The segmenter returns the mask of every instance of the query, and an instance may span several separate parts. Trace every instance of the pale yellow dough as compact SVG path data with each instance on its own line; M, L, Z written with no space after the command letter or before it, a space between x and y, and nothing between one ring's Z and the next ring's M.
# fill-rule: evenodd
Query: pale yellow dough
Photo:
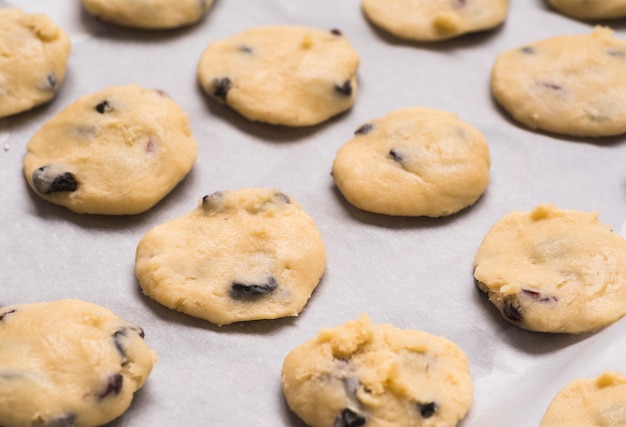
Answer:
M438 110L417 107L397 110L385 116L368 122L355 132L355 137L339 149L333 164L332 175L340 191L351 204L366 211L391 215L439 217L452 214L475 203L485 190L489 179L490 157L487 143L481 132L459 119L454 114Z
M118 317L106 308L79 300L60 300L51 302L17 305L0 308L0 424L4 427L67 427L71 426L82 427L100 426L122 415L130 405L135 391L142 387L158 358L143 340L143 332L141 328Z
M211 43L203 52L197 68L199 82L209 96L220 103L224 103L238 112L249 120L289 126L306 126L318 124L350 108L354 103L357 93L356 73L360 62L359 56L347 39L341 32L314 28L288 26L256 27L228 38Z
M491 29L499 25L505 21L508 10L508 0L362 0L362 8L365 14L372 23L398 37L409 40L430 42L450 39L468 33Z
M286 356L282 370L282 388L289 407L308 425L314 427L352 427L356 426L377 427L453 427L465 416L472 403L473 389L468 360L464 352L449 340L420 331L399 329L389 324L373 324L367 315L361 315L359 319L334 328L320 331L317 337L298 346Z
M474 275L479 287L488 294L491 302L499 309L506 320L522 328L539 332L578 333L594 331L617 321L626 314L626 241L607 226L598 221L598 214L560 209L553 205L543 204L528 212L511 212L499 220L486 235L476 254L474 262Z
M582 20L615 19L621 18L626 16L626 0L547 0L550 5L560 12L571 17Z
M213 0L80 0L83 6L87 12L104 21L117 25L152 30L177 28L193 24L202 18L212 5Z
M47 122L33 137L27 147L28 152L24 159L24 172L28 184L39 197L79 213L120 215L141 213L149 209L169 193L189 172L196 160L197 146L186 114L177 103L161 91L129 85L111 87L82 97Z
M494 64L491 77L491 86L494 97L515 119L529 128L573 136L596 137L618 135L626 132L626 105L623 101L626 97L626 41L616 38L609 28L597 27L591 34L560 36L526 45L500 54Z
M66 72L67 63L71 48L69 36L44 14L28 14L17 8L8 8L0 10L0 118L22 112L49 101L54 97L63 82Z
M615 427L626 426L626 377L617 371L606 371L594 379L584 378L578 379L565 386L554 398L545 414L540 427Z
M302 310L324 273L326 262L326 254L322 239L313 221L298 204L286 195L275 190L247 188L233 191L216 192L203 198L198 208L186 215L153 228L139 242L136 252L136 275L144 293L165 306L220 325L243 321L295 316Z

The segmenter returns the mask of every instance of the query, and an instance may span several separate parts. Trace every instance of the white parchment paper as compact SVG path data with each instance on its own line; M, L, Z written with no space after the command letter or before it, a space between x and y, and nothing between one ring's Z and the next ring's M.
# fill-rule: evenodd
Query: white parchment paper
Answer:
M531 132L511 121L494 103L489 92L489 73L497 53L546 37L592 31L592 24L571 20L550 10L543 0L512 0L507 23L494 31L436 44L413 44L394 39L370 25L361 12L359 0L218 0L206 18L192 28L154 33L100 24L82 11L78 0L0 0L0 6L18 6L29 12L45 12L70 33L73 44L66 81L56 99L48 105L0 121L0 306L75 297L99 304L144 327L148 343L161 359L129 410L111 426L303 426L284 404L280 384L280 370L285 355L298 344L315 336L319 329L342 324L367 311L375 322L426 331L455 341L469 356L475 388L475 401L462 427L536 427L554 394L569 381L611 369L626 372L626 319L592 335L570 336L531 333L507 324L474 286L471 260L490 226L510 210L529 210L543 201L565 208L600 212L600 219L620 232L626 219L626 143L623 137L595 140L565 138ZM314 218L325 240L328 257L327 272L302 314L296 318L245 323L221 327L169 310L143 296L134 277L134 248L149 228L193 210L205 193L244 187L276 187L290 195ZM199 147L199 158L191 174L169 196L146 214L129 217L82 216L44 202L29 191L21 172L27 141L44 122L81 96L111 86L131 83L165 90L188 112ZM487 192L472 208L445 219L395 218L361 212L346 203L334 186L329 170L337 150L361 124L399 108L415 106L433 107L453 112L486 134L492 158L491 179ZM361 55L358 101L350 111L317 127L294 129L252 123L205 98L195 79L196 66L205 45L253 26L287 24L341 29ZM621 38L626 38L625 20L609 23Z

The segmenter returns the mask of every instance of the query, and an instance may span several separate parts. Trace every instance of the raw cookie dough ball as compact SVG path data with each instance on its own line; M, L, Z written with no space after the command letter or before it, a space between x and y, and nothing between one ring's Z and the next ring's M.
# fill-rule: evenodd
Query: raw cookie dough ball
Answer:
M547 0L550 5L560 12L571 17L582 20L613 19L621 18L626 16L626 0Z
M326 31L321 29L289 26L253 28L229 38L211 43L202 54L197 71L199 82L210 97L231 107L249 120L289 126L305 126L318 124L348 109L353 105L357 92L356 72L361 60L346 38L338 30Z
M491 86L494 97L515 119L530 128L568 135L586 137L597 137L618 135L626 132L626 80L626 41L616 38L608 28L597 27L592 34L560 36L534 43L502 53L498 57L492 69Z
M580 378L567 385L555 396L542 420L540 427L569 427L576 426L611 427L626 426L626 377L620 373L608 371L594 379Z
M44 14L27 14L16 8L0 9L0 118L28 110L52 99L60 87L65 77L67 63L71 48L69 36Z
M487 293L491 302L499 309L505 319L522 328L538 332L577 333L595 331L616 321L626 314L626 241L607 226L598 221L598 214L563 209L545 203L529 212L511 212L498 221L487 234L479 248L474 261L474 275L480 289Z
M94 0L81 0L83 6L87 12L104 21L117 25L152 30L176 28L193 24L202 18L212 5L213 0Z
M391 215L439 217L452 214L474 203L486 189L489 177L490 157L487 142L480 132L451 113L438 110L422 108L410 108L395 111L383 117L370 121L357 130L353 139L340 148L333 163L332 175L340 191L352 205L367 211Z
M103 425L122 415L130 405L135 391L142 387L157 359L156 354L150 350L143 340L143 329L116 316L109 310L94 304L76 300L60 300L58 301L18 305L0 308L0 425L7 427L40 426L47 427L72 426L90 427Z
M508 9L508 0L362 0L362 9L369 20L377 26L398 37L409 40L430 42L450 39L468 33L491 29L499 25L505 21Z
M77 213L122 215L140 213L146 211L168 194L189 172L196 160L197 146L186 114L179 105L162 91L142 88L134 85L112 87L82 97L50 120L35 134L27 146L28 152L24 159L24 172L29 185L37 195L50 202L64 206Z
M304 422L313 427L385 427L392 426L415 427L453 427L465 416L472 403L473 389L467 357L460 348L448 340L419 331L399 329L389 324L373 324L367 315L361 315L359 319L334 328L321 330L317 337L298 346L286 356L282 370L282 386L288 405Z
M167 307L220 325L243 321L296 316L302 310L324 273L326 262L326 254L322 239L313 221L296 202L280 191L263 189L242 189L214 193L203 198L198 208L186 215L151 229L139 242L136 253L136 273L139 283L145 294Z

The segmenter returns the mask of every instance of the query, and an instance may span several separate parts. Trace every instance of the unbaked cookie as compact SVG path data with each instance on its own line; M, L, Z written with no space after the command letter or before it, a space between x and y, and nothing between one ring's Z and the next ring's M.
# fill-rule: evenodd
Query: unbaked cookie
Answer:
M626 0L547 0L550 5L560 12L571 17L582 20L615 19L621 18L626 16Z
M573 136L594 137L617 135L626 132L626 105L623 101L626 96L626 41L616 38L609 28L597 27L592 34L561 36L529 44L500 54L492 69L491 86L494 97L514 118L529 128Z
M282 387L288 405L304 422L313 427L374 427L401 426L408 427L437 426L456 426L470 408L473 397L473 389L468 360L464 352L456 345L446 339L419 331L399 329L389 324L373 324L367 315L361 315L359 319L334 328L320 331L317 337L298 346L286 356L282 370Z
M193 24L202 18L212 5L213 0L135 0L131 1L125 0L80 0L83 6L87 12L102 20L116 25L154 30L176 28Z
M564 387L554 398L545 414L540 427L569 427L576 426L611 427L626 426L626 377L618 372L608 371L593 379L582 378L574 381Z
M607 226L598 221L598 214L562 209L544 203L530 212L511 212L498 221L486 235L476 254L474 262L474 276L480 289L487 293L492 303L499 309L506 320L522 328L539 332L576 333L595 331L616 321L626 314L626 241Z
M508 0L362 0L362 9L369 20L377 26L398 37L409 40L430 42L449 39L468 33L491 29L499 25L505 21L508 9Z
M186 114L177 103L161 91L130 85L111 87L82 97L50 120L35 134L27 146L28 152L24 159L24 169L26 180L35 193L44 199L79 213L123 215L140 213L147 210L169 193L188 173L196 160L197 146Z
M61 300L51 302L17 305L0 308L0 425L7 427L38 426L45 427L100 426L122 415L130 405L134 394L145 382L157 358L142 339L144 334L141 328L118 317L109 310L94 304L76 300Z
M17 8L0 9L0 118L28 110L52 99L59 89L65 77L67 63L71 48L69 36L44 14L28 14Z
M151 229L139 242L136 253L136 275L144 293L165 306L220 325L243 321L295 316L302 310L324 273L326 257L323 241L313 221L296 202L280 191L264 189L241 189L214 193L204 197L197 209L184 216Z
M234 109L249 120L289 126L305 126L317 124L348 109L353 105L357 92L356 74L360 58L347 39L337 30L324 30L313 28L286 26L253 28L234 36L210 44L204 51L198 64L197 73L200 84L211 98Z
M486 189L489 177L490 157L487 143L481 132L448 112L424 108L410 108L395 111L383 117L370 121L356 130L354 138L339 149L333 164L332 175L340 191L352 205L367 211L391 215L439 217L452 214L474 203Z

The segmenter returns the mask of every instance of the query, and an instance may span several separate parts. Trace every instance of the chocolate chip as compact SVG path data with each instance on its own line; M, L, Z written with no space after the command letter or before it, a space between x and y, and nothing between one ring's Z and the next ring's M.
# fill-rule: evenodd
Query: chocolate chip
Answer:
M244 53L248 54L252 54L253 52L252 48L251 48L248 46L244 45L240 45L238 48L238 50Z
M437 405L433 402L428 402L430 403L420 403L419 405L419 409L421 417L426 419L431 417L436 413L437 409Z
M338 29L331 29L330 33L336 36L342 36L342 32Z
M520 322L523 320L523 316L522 309L516 296L514 295L510 295L505 297L503 301L503 307L502 311L504 316L509 320L513 322Z
M56 75L54 73L50 73L47 77L47 81L50 88L54 90L56 87L58 82L57 79Z
M215 209L221 204L223 193L218 191L208 195L205 195L202 199L202 206L204 210L210 211Z
M558 298L554 296L548 296L539 292L533 291L526 289L522 289L520 293L523 295L528 297L534 300L544 303L553 302L557 302Z
M364 135L369 133L373 128L374 127L373 124L367 123L357 129L354 133L356 135Z
M72 192L76 190L78 185L76 180L73 174L63 170L59 165L47 165L36 169L33 173L32 178L34 187L39 193L47 195L52 193L61 192Z
M95 108L98 113L102 114L109 113L113 111L113 108L107 100L105 100L97 104Z
M346 80L343 84L344 85L335 85L334 87L335 91L342 95L349 96L351 96L353 91L352 86L350 80Z
M214 86L213 95L216 97L221 98L225 100L228 92L231 87L231 80L227 77L220 79L213 79L213 88Z
M334 427L357 427L362 426L366 424L366 419L362 416L350 409L346 407L341 413L335 420Z
M123 385L123 376L118 373L109 376L107 380L107 385L105 391L98 395L99 399L101 400L105 398L110 395L115 395L115 396L119 395Z
M66 414L49 421L49 422L45 423L43 427L74 427L76 424L76 416L73 414Z
M273 276L268 277L266 282L260 283L249 283L233 282L231 285L230 294L232 298L236 299L257 297L269 294L275 290L277 286L277 282Z
M291 202L290 198L285 194L281 192L278 192L273 196L281 202L285 203L286 204L290 204Z
M549 82L541 82L541 85L549 89L556 90L562 90L563 88L562 86Z
M118 352L122 358L122 367L128 363L128 358L126 352L125 347L122 342L123 340L127 338L127 332L126 328L122 328L113 333L113 338L114 344Z
M525 46L520 49L521 52L527 54L531 55L535 53L536 53L536 49L533 47L529 46Z
M393 149L391 149L388 154L389 157L393 160L399 163L403 161L404 159L404 157L397 151Z
M12 309L10 310L0 314L0 321L4 320L8 315L16 312L16 309Z

